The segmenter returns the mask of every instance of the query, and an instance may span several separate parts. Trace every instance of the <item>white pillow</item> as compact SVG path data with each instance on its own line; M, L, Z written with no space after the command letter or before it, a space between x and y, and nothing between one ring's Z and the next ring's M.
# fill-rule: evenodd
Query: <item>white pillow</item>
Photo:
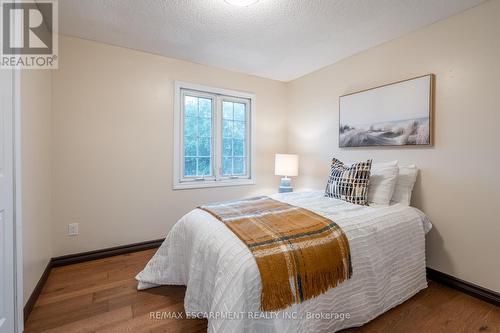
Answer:
M414 165L407 166L399 166L399 174L392 199L392 202L396 203L400 203L409 206L411 201L412 192L417 176L418 172L418 168Z
M369 186L368 191L368 201L370 204L385 205L389 205L394 192L399 172L398 165L398 161L391 161L393 162L377 163L373 164L371 169Z

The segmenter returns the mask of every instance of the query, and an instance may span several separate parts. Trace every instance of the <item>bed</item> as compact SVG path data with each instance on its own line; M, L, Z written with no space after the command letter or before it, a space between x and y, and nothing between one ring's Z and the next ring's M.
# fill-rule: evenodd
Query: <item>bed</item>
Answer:
M276 312L260 312L261 280L255 260L248 248L221 222L205 211L198 209L192 210L176 223L159 249L143 270L137 276L139 290L162 285L187 285L184 304L186 313L194 317L208 318L208 332L334 332L345 328L360 326L408 299L427 286L425 264L425 234L433 227L424 214L415 208L401 204L393 204L389 206L360 206L324 196L324 190L271 195L273 199L310 210L332 220L343 229L349 241L353 272L352 277L317 297Z

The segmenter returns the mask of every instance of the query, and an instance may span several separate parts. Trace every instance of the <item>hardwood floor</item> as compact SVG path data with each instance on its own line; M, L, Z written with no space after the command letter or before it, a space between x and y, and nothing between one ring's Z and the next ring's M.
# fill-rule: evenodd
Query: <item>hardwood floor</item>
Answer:
M201 319L149 318L155 312L183 313L183 303L185 287L167 286L137 292L136 287L137 283L134 278L157 250L153 249L53 269L43 290L26 324L25 333L44 332L59 332L63 333L84 332L149 332L153 333L166 332L206 332L207 321ZM500 308L431 281L428 288L409 300L360 328L345 330L344 332L469 332L500 332Z

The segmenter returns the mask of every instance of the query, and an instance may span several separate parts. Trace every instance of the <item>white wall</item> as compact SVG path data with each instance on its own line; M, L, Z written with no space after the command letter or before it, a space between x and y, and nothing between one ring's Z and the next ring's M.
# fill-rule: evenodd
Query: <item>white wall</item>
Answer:
M53 236L54 256L161 238L181 216L201 203L275 192L279 181L274 175L274 153L286 151L285 83L274 81L89 41L61 36L59 42L59 69L53 72L53 199ZM178 80L256 93L256 162L257 184L249 186L172 191L173 105L174 80ZM80 236L67 237L67 223L80 223Z
M463 13L382 45L363 52L294 81L288 84L288 149L290 153L298 153L302 159L298 185L304 188L324 188L327 178L330 160L333 156L345 160L359 160L369 158L377 160L399 160L401 164L416 163L422 170L415 190L413 203L431 217L434 227L427 238L427 260L430 267L496 291L500 291L500 241L500 174L498 170L500 163L498 127L500 123L500 44L498 35L500 31L500 0L487 2ZM436 73L435 147L431 148L394 148L338 149L338 97L343 94L428 73Z
M23 70L21 74L21 107L22 181L22 213L23 247L24 302L26 302L40 278L52 255L51 240L52 223L51 198L51 102L52 95L51 80L51 70Z

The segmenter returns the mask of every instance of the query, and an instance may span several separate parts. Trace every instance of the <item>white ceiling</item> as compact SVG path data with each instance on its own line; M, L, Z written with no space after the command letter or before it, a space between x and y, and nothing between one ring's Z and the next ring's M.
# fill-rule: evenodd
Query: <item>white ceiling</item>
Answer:
M364 50L465 10L482 2L482 0L261 0L250 7L239 7L228 4L223 0L59 0L60 33L153 53L283 81L289 81Z

